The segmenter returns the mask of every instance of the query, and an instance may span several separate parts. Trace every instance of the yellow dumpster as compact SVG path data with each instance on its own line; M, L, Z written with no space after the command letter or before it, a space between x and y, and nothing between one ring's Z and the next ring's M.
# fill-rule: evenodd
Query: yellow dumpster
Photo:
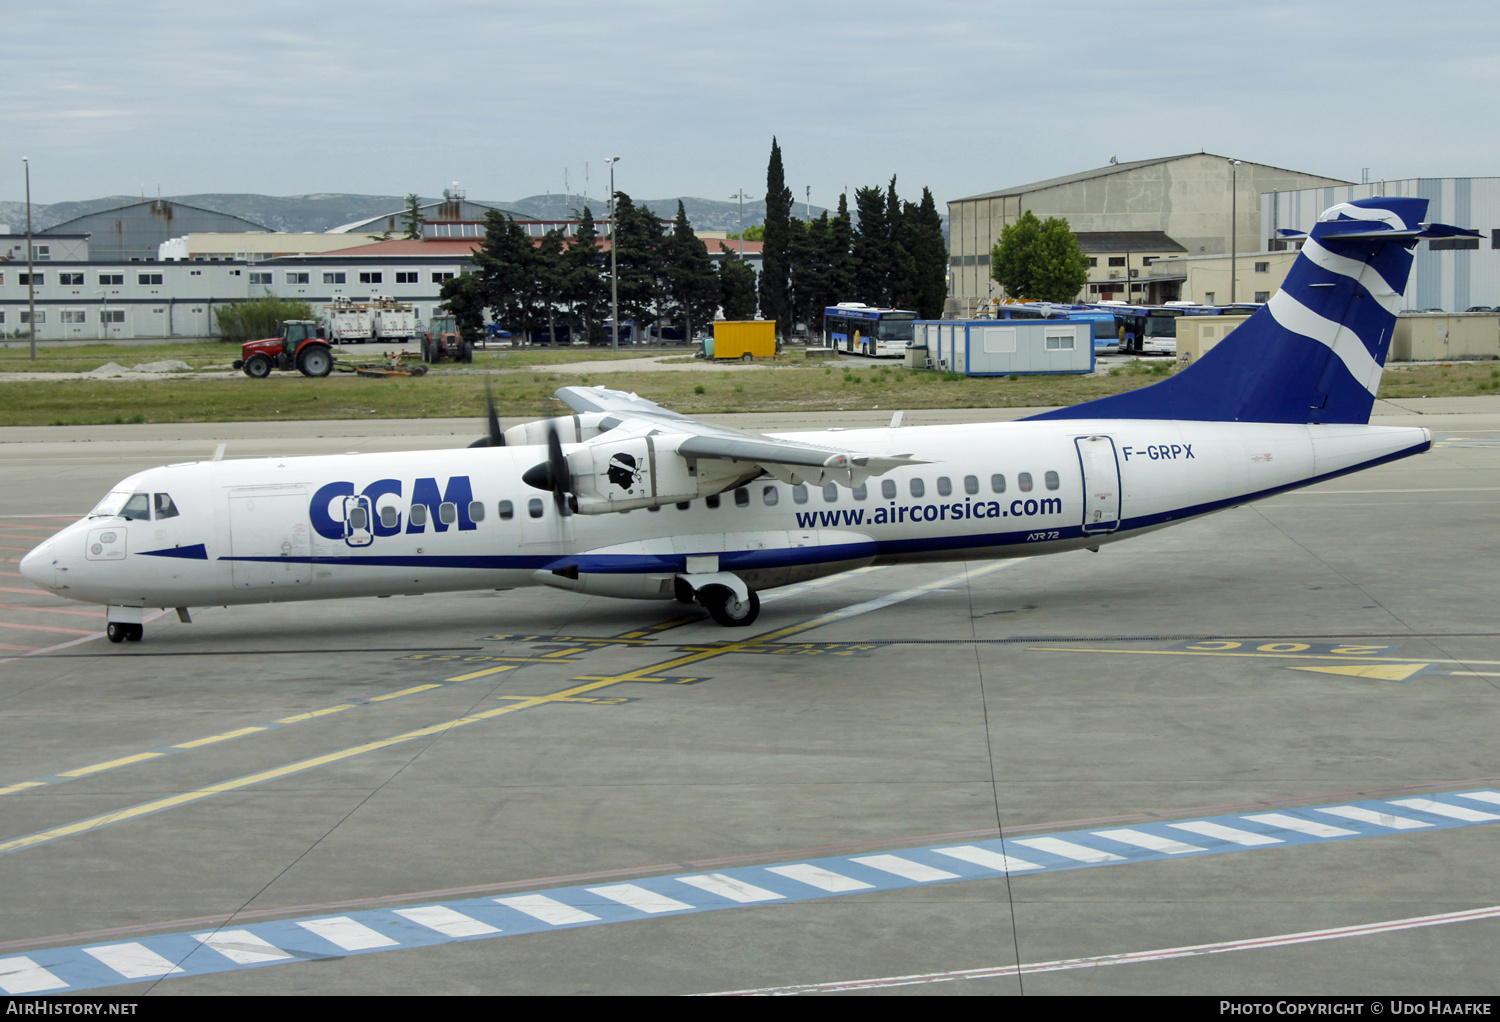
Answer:
M714 359L739 359L750 362L754 357L773 357L776 353L775 322L770 320L756 321L715 321L712 347L707 354Z

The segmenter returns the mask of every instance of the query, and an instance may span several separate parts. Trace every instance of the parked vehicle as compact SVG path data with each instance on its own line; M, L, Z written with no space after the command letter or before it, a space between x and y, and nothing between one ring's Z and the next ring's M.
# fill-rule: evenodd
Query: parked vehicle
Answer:
M454 316L450 314L436 314L430 320L421 340L422 362L430 364L438 363L446 358L461 363L471 363L473 359L473 341L462 338Z
M243 370L247 376L257 379L267 378L274 368L287 371L294 369L309 377L325 377L333 370L333 358L325 327L313 320L291 320L282 322L282 336L247 342L242 345L243 358L233 363L234 368Z

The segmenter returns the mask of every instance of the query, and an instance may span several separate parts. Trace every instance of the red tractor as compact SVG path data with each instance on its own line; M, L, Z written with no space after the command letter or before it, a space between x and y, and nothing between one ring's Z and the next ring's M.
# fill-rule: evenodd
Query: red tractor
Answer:
M446 358L462 363L471 363L473 359L473 341L463 338L453 314L435 314L430 321L426 332L420 336L422 359L424 363L435 364Z
M326 377L333 370L333 357L324 327L312 320L293 320L282 322L282 336L243 343L243 359L234 361L234 368L242 369L247 376L256 379L267 378L273 369L290 370L295 369L309 377Z

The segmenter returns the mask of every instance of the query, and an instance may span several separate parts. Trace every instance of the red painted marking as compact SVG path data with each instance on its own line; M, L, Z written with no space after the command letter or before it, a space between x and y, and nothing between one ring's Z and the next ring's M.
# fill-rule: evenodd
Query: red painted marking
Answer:
M24 646L2 643L0 643L0 650L23 652L33 651L39 647Z
M43 607L19 605L0 604L0 610L14 610L96 617L103 617L107 615L103 612L63 608Z
M4 587L0 587L0 592L6 592L32 594L43 594L47 591L34 588ZM8 575L17 573L8 573L0 572L0 574Z
M81 635L93 635L98 633L89 630L57 627L53 626L27 625L5 622L0 622L0 628L8 628L22 630L51 632Z

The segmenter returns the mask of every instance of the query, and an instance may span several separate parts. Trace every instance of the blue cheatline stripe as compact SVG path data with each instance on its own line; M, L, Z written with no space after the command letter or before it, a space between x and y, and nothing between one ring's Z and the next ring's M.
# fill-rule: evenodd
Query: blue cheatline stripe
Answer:
M87 990L170 976L192 976L300 961L758 905L770 905L1003 876L1042 873L1456 828L1500 821L1500 790L1480 789L1287 809L1268 809L1204 818L1154 822L938 845L602 883L327 916L301 917L99 943L51 948L0 958L0 990L12 995Z

